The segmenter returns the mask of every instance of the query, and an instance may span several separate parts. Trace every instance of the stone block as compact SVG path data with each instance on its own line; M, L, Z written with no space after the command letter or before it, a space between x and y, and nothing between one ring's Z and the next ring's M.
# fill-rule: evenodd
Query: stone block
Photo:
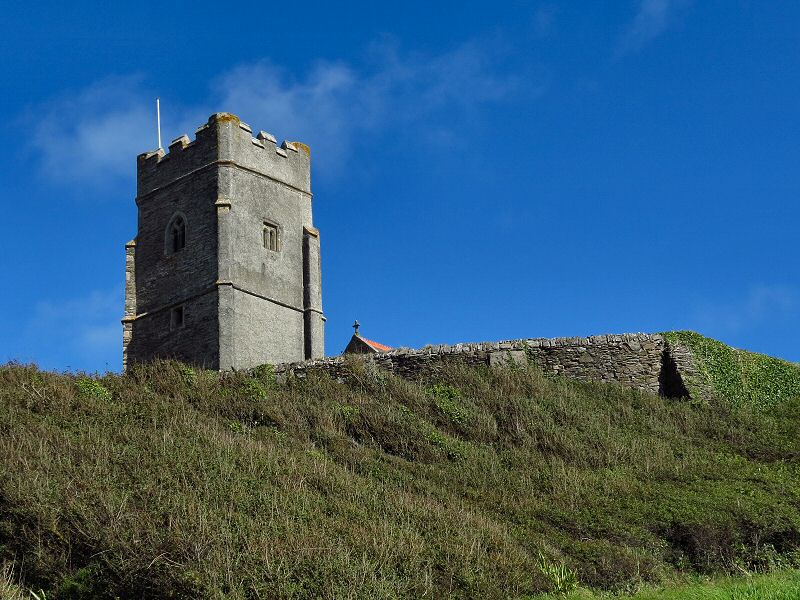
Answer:
M503 350L499 351L489 352L489 366L521 366L526 365L528 361L526 352L523 350Z

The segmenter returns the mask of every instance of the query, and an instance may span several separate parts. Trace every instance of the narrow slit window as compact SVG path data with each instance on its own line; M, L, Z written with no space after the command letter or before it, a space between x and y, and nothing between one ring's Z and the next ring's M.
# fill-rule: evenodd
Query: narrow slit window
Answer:
M184 327L184 306L173 307L170 313L170 330L175 330Z
M172 248L173 252L177 252L185 247L185 224L182 218L178 217L173 224L172 231Z
M276 252L279 248L278 228L265 222L263 232L263 246L268 249Z

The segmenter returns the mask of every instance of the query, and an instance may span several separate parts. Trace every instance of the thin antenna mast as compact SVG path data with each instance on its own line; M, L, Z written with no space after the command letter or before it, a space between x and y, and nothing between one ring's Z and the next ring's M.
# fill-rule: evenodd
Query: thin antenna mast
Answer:
M160 98L156 98L157 114L157 118L158 140L158 149L162 149L161 130L160 106Z

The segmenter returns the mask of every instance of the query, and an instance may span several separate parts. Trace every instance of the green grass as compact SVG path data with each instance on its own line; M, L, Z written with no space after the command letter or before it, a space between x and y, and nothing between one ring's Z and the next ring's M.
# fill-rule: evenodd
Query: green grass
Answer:
M669 344L687 346L694 356L699 373L696 379L685 382L692 396L702 398L709 391L736 405L749 404L765 408L800 395L800 365L765 355L732 348L721 342L690 331L679 331L663 333Z
M740 579L718 580L706 583L678 587L674 589L651 591L644 591L631 597L631 600L800 600L800 572L791 572L758 576L745 580Z
M48 599L109 598L525 598L575 587L617 593L679 583L693 577L792 569L800 563L800 400L786 395L763 411L759 403L734 404L715 397L703 403L672 400L615 386L544 377L537 369L470 369L453 367L431 380L411 382L353 363L354 377L345 385L317 375L276 386L272 370L222 375L167 362L136 368L130 375L93 378L50 373L19 364L0 367L0 564L12 564L23 588L45 591Z
M631 595L596 593L586 590L581 590L565 595L537 595L534 600L796 600L800 599L800 571L786 571L771 574L734 578L721 578L690 584L677 585L667 589L646 589Z

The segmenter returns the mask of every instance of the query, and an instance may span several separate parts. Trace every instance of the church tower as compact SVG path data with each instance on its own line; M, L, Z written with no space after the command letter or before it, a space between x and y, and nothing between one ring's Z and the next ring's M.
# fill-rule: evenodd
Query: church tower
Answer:
M217 113L197 130L194 142L185 135L171 142L168 153L161 149L137 156L138 234L126 247L126 298L123 325L124 366L163 356L211 369L244 369L267 363L289 362L324 356L324 318L322 307L320 233L313 225L309 146L285 141L278 147L273 136L262 131L254 138L250 127L233 114Z

